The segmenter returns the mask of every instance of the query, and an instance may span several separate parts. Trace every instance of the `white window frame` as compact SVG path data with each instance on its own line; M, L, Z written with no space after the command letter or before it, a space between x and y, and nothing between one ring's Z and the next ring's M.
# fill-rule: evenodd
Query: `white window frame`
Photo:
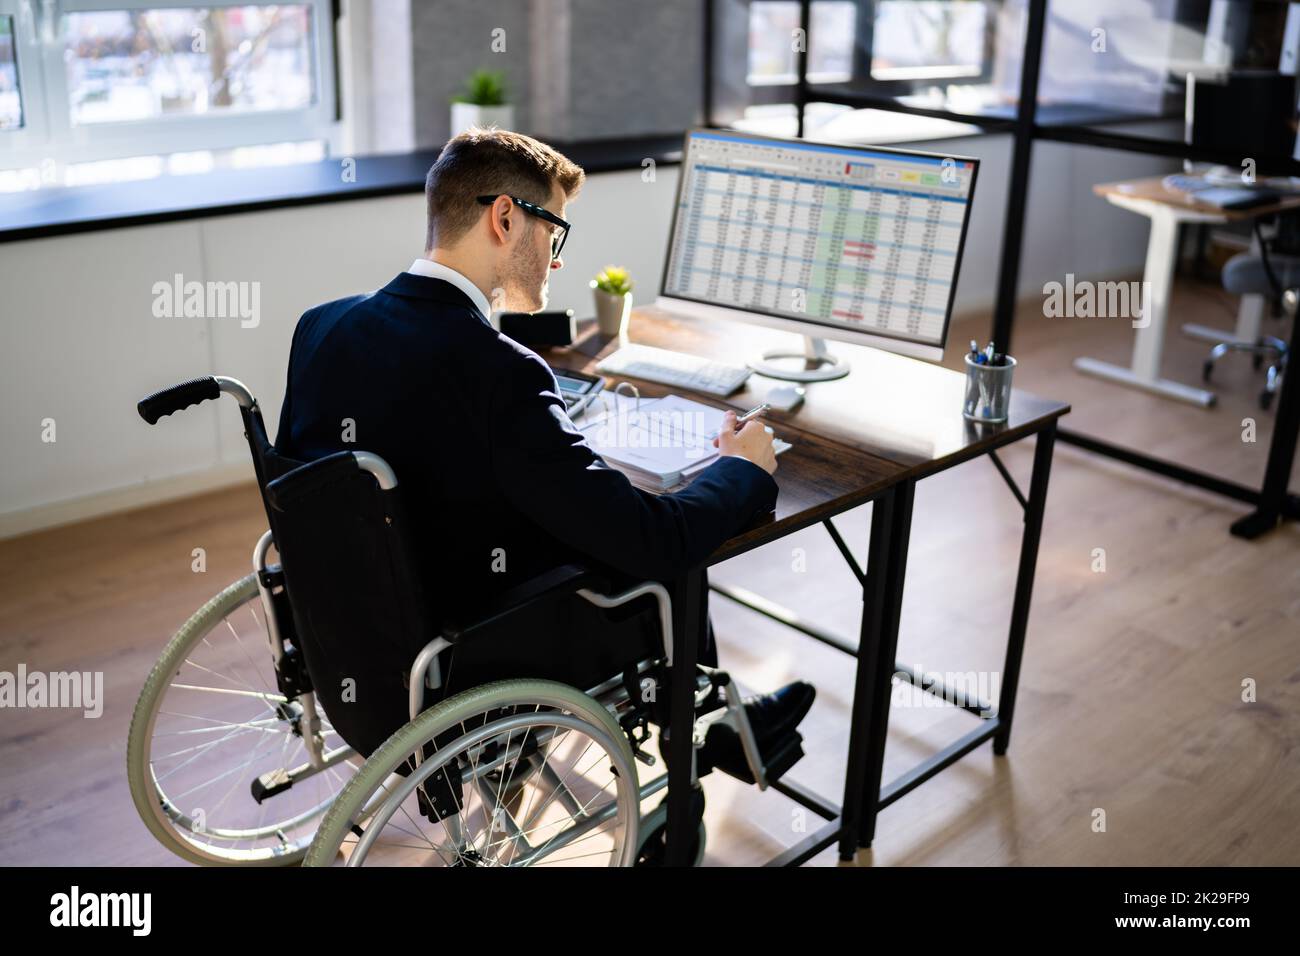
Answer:
M14 50L16 62L22 124L14 129L0 131L0 167L38 164L34 162L10 162L9 157L40 156L40 147L47 139L43 97L40 91L42 85L39 46L36 42L38 9L34 0L0 0L0 16L12 17Z
M13 16L23 127L0 132L0 169L40 166L52 160L60 165L109 159L230 148L291 141L322 140L333 146L339 134L336 118L335 60L336 37L330 0L287 0L286 5L310 6L314 101L303 109L173 116L78 125L72 123L64 62L64 17L71 13L116 10L201 8L266 5L258 0L0 0L0 14ZM56 25L52 39L44 24Z

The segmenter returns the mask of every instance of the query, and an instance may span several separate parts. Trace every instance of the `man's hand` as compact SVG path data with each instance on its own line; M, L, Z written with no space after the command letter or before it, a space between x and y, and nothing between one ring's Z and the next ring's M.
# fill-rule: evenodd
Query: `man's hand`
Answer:
M774 437L761 419L753 419L743 425L739 432L735 430L737 415L733 410L726 410L720 433L713 443L718 448L721 455L741 457L759 466L770 474L774 473L777 467L775 451L773 444Z

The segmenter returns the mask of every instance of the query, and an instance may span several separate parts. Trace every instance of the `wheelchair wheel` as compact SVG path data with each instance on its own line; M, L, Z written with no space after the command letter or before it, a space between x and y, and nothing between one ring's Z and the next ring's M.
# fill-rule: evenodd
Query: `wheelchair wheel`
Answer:
M575 865L632 866L638 849L639 801L638 778L631 748L622 729L602 704L569 686L552 681L520 679L494 682L462 692L430 708L397 732L369 758L329 810L303 862L308 866L330 866L342 852L348 865L500 866Z
M641 819L638 851L635 866L640 867L657 867L665 865L666 853L667 807L666 800ZM698 825L696 836L690 849L691 865L696 868L702 865L706 847L706 827L702 818Z
M326 758L324 770L312 771L299 727L303 712L300 700L287 700L278 690L256 578L251 574L229 586L197 611L172 638L144 685L132 717L127 746L128 778L133 801L145 825L168 849L192 863L289 865L300 861L324 813L360 761L333 730L324 714L320 712L320 737ZM294 782L257 802L253 797L252 782L277 771L289 773Z

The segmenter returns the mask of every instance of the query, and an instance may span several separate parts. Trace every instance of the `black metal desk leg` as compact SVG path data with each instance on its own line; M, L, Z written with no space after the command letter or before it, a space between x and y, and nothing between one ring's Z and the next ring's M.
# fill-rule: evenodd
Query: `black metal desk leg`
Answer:
M1300 314L1294 318L1290 344L1290 365L1284 376L1276 410L1276 415L1264 480L1257 510L1233 523L1230 530L1234 536L1253 539L1273 529L1283 516L1297 517L1290 505L1295 503L1288 495L1288 486L1297 448L1297 437L1300 432L1300 367Z
M871 718L874 708L874 696L878 690L879 644L885 623L885 591L895 491L891 489L873 503L867 570L863 590L863 603L852 708L839 848L840 859L847 862L855 856L860 821L870 799L870 812L874 812L875 793L868 794L866 785L870 746L874 733Z
M678 580L673 608L673 664L671 672L668 755L668 823L666 857L668 866L689 866L691 845L696 829L691 810L693 765L694 692L698 645L707 627L707 582L705 571L695 571Z
M1018 573L1013 604L1008 645L1003 674L997 716L999 727L993 738L994 754L1004 755L1008 747L1027 626L1057 426L1054 422L1038 433L1024 525Z
M874 839L887 737L893 673L894 675L915 485L915 481L906 481L896 487L885 550L880 632L877 643L868 727L869 736L858 838L859 847L869 847Z

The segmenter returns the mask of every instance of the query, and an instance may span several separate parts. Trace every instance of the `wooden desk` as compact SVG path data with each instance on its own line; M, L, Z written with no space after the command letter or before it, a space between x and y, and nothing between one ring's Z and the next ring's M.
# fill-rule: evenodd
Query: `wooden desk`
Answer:
M1277 203L1245 210L1228 210L1195 200L1190 193L1164 188L1162 176L1093 186L1093 191L1113 204L1150 218L1151 226L1143 282L1149 291L1148 312L1137 325L1133 356L1128 369L1084 356L1074 361L1078 371L1204 407L1214 404L1215 396L1210 390L1160 378L1160 365L1175 267L1179 249L1178 230L1183 223L1221 223L1250 220L1284 210L1300 208L1300 196L1290 196ZM1258 338L1263 306L1263 296L1244 296L1234 338L1253 342ZM1183 332L1193 337L1216 343L1225 339L1225 332L1198 325L1186 325Z
M1227 222L1248 221L1258 217L1300 207L1300 195L1287 196L1275 203L1239 210L1227 209L1196 200L1194 194L1179 190L1165 188L1163 181L1164 177L1150 177L1141 179L1120 182L1097 184L1093 186L1094 193L1108 199L1114 197L1133 202L1149 202L1169 206L1189 212L1213 217L1216 221Z
M777 508L771 516L722 545L703 565L688 570L679 582L674 610L674 670L693 673L699 636L707 626L707 567L819 522L824 523L863 587L863 614L857 641L847 641L803 622L793 612L741 590L714 585L712 590L856 657L857 664L844 798L840 807L783 779L772 786L826 819L828 823L771 862L796 866L837 842L843 860L873 840L877 812L990 738L996 753L1004 754L1009 738L1057 421L1070 407L1016 389L1006 424L979 427L962 418L963 374L873 349L836 343L833 350L853 365L847 378L808 385L806 403L788 415L775 412L766 417L777 433L794 444L779 460ZM995 462L1025 508L1025 527L999 704L955 696L959 706L982 716L979 727L884 788L881 782L892 676L901 671L920 687L921 675L895 660L914 490L918 480L1031 435L1038 435L1029 493L1022 495L994 455ZM766 349L789 344L789 334L741 324L679 318L648 308L633 312L630 340L740 364ZM689 789L695 783L690 735L669 736L669 861L685 865L689 841L678 837L690 828ZM831 522L835 516L867 502L874 502L867 565L861 569ZM619 344L587 328L573 347L543 353L553 366L589 371ZM743 409L760 402L773 381L753 375L745 387L725 400L694 394L701 401ZM693 724L693 681L675 680L672 689L670 727ZM633 379L644 396L686 391ZM941 697L952 689L931 685L922 688Z

